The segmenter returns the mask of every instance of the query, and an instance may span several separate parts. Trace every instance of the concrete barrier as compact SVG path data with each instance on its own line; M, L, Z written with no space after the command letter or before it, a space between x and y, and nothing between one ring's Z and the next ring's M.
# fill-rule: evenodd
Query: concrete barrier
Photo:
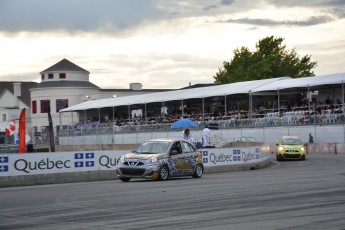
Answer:
M53 184L70 183L87 182L98 181L117 180L118 176L116 175L115 170L105 170L103 171L90 171L84 172L62 173L45 174L33 175L13 176L5 177L0 177L0 187L9 187L21 186L40 185ZM204 174L218 173L240 171L253 170L263 168L268 166L272 163L269 159L259 163L245 164L229 166L210 166L204 168Z
M115 171L117 159L129 150L109 150L105 151L87 151L44 153L10 154L0 154L0 187L35 185L66 183L112 180L118 179ZM244 147L238 146L230 148L207 148L198 150L202 153L204 165L204 173L214 173L260 169L269 165L270 163L268 148L261 145L257 146Z

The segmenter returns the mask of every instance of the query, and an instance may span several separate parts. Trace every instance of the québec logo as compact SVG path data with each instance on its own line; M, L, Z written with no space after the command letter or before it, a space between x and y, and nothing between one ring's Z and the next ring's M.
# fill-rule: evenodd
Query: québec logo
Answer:
M90 167L94 167L94 153L75 153L74 156L75 161L74 162L74 167L77 168Z
M241 161L241 153L240 149L234 149L233 152L233 161Z
M203 161L203 163L208 163L208 151L202 151Z
M7 156L0 156L0 173L3 172L8 172L9 168L8 164L9 162L9 157Z

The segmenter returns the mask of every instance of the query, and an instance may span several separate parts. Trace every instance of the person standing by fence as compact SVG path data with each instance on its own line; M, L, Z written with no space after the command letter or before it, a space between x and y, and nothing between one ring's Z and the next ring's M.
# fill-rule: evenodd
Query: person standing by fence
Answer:
M204 147L208 146L210 139L211 135L211 131L208 127L207 125L203 130L202 135L202 146Z

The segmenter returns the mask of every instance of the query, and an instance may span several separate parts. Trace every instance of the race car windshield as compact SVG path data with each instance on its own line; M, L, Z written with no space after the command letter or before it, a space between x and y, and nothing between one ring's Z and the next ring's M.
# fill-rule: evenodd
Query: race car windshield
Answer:
M136 149L136 152L140 154L157 154L167 152L169 145L170 147L170 142L145 142Z
M299 139L282 139L281 142L282 145L302 145L302 141Z

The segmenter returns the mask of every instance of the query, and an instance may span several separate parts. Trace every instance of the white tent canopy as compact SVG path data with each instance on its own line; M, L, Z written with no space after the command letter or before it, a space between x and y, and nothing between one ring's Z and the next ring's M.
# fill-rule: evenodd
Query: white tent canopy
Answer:
M157 102L162 102L182 100L213 97L216 96L222 96L240 94L248 94L255 89L262 86L278 81L285 79L291 79L288 77L283 77L281 78L276 78L243 82L212 86L178 90L154 93L129 96L114 98L103 99L88 101L60 110L60 112L68 112L102 108L110 107L123 106L128 106L136 104L145 104Z
M218 96L223 96L239 94L253 94L261 92L277 91L285 89L304 88L338 84L340 85L345 83L345 73L338 73L336 74L308 77L294 79L289 77L273 78L269 79L241 82L212 86L161 92L121 97L95 100L85 102L60 110L60 112L66 112L79 111L91 109L96 109L121 106L128 106L138 104L143 104L172 101L213 97Z
M282 80L272 82L266 85L262 86L256 88L251 91L252 93L259 92L270 91L274 91L286 89L301 88L305 88L318 86L338 84L340 85L344 83L345 83L345 73L336 73L338 74L324 75L309 77L299 78L291 79L293 78L280 79Z

